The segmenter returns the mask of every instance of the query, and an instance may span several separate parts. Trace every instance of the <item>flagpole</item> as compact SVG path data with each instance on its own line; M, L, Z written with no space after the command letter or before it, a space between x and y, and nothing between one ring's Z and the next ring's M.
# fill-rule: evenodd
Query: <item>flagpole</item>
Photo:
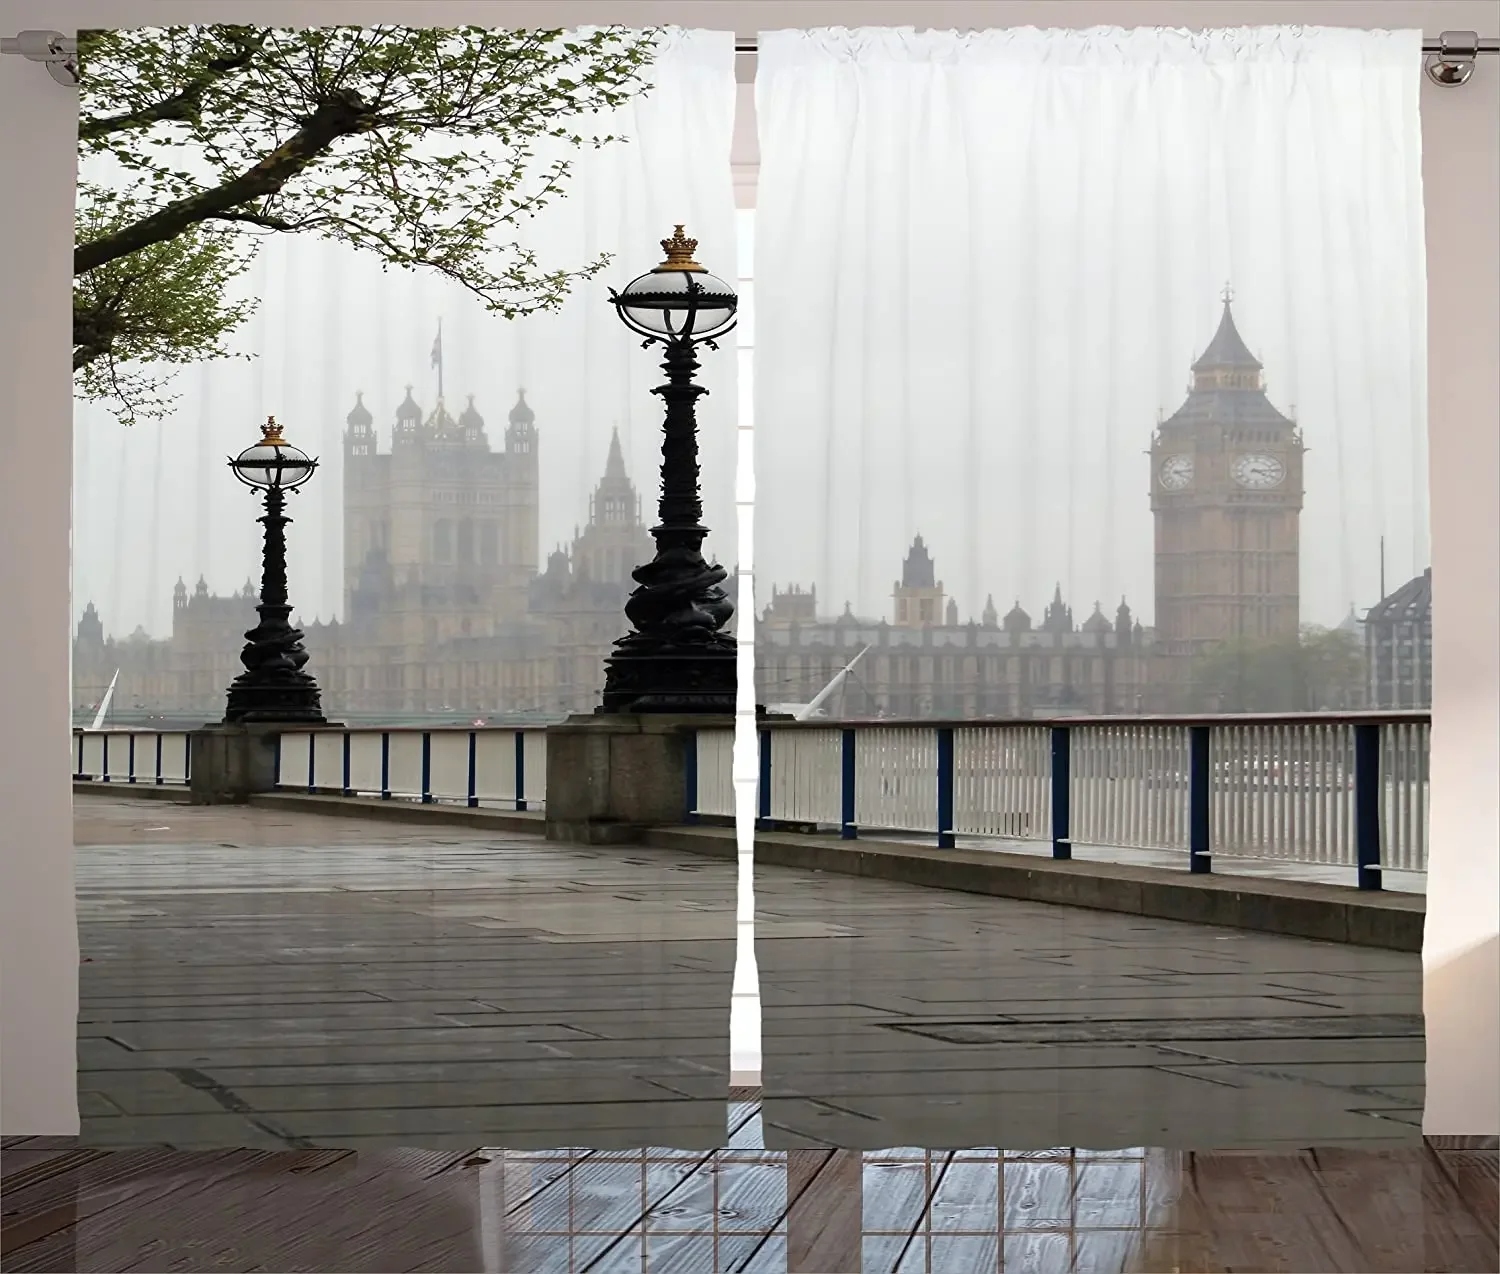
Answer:
M438 331L435 346L436 361L438 377L438 398L441 403L444 397L443 368L442 327L442 320L439 316L438 323Z

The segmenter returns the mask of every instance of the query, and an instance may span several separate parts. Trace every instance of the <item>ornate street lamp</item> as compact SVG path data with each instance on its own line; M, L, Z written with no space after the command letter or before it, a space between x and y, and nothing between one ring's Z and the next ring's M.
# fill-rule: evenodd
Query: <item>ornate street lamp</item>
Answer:
M644 338L643 347L662 344L667 382L652 390L666 402L658 525L651 529L656 545L655 559L631 572L638 585L624 607L634 629L618 641L607 662L601 713L734 713L736 697L736 640L722 631L735 609L721 585L729 572L706 562L700 549L709 530L702 525L695 402L708 389L694 383L699 344L717 350L716 339L733 330L737 307L735 291L692 259L697 243L678 225L672 238L661 241L667 260L609 297L627 328Z
M285 526L292 520L284 515L285 497L309 480L319 463L285 441L273 416L261 428L262 440L228 461L233 473L244 485L264 493L265 513L259 520L265 527L262 579L257 626L245 634L247 642L240 656L245 669L228 688L225 724L278 723L325 724L318 684L304 669L309 657L302 644L303 634L291 626L287 590Z

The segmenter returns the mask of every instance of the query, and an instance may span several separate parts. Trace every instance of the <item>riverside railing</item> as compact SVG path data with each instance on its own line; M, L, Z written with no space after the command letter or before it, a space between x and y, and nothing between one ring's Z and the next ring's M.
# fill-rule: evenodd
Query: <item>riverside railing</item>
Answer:
M186 785L190 779L189 735L187 731L115 730L91 730L74 728L74 779L156 786Z
M958 837L1048 843L1055 858L1069 858L1075 844L1181 852L1190 871L1211 872L1214 855L1353 868L1361 888L1380 889L1382 870L1426 871L1430 713L1402 712L1187 718L1073 718L1051 722L765 722L759 732L757 815L762 827L788 824L835 830L849 840L866 831L933 836L940 847L955 847ZM276 783L285 790L524 810L542 808L546 791L545 727L289 729L278 740ZM74 730L74 778L124 784L185 785L191 780L188 731ZM734 818L733 731L692 731L686 765L685 818Z
M276 785L279 790L521 810L540 809L545 805L546 779L545 727L419 728L382 728L286 729L276 739ZM190 780L188 732L75 730L75 779L107 782L186 786Z
M954 847L959 837L1050 843L1055 858L1070 858L1075 844L1183 852L1189 871L1211 872L1214 855L1354 869L1361 889L1381 889L1383 869L1422 873L1427 864L1429 712L1276 715L1270 716L1071 718L1059 721L975 722L764 723L759 730L758 818L762 827L789 825L835 830L848 840L866 830L931 835L939 847ZM689 776L689 816L733 815L729 731L703 731L696 736Z
M276 781L278 789L480 807L500 807L523 811L544 806L546 787L546 740L544 727L398 728L381 729L290 730L279 734Z

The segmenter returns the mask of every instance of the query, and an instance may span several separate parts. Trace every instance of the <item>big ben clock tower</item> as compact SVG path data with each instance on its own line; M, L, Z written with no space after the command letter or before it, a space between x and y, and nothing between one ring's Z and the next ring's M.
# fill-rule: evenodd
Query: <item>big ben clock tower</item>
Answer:
M1155 625L1160 649L1175 666L1171 679L1178 682L1191 659L1219 643L1295 635L1299 628L1299 520L1303 502L1303 440L1295 421L1282 414L1266 397L1261 364L1248 349L1235 326L1227 287L1219 327L1201 357L1193 364L1191 389L1181 408L1158 425L1151 449L1151 502L1155 525Z

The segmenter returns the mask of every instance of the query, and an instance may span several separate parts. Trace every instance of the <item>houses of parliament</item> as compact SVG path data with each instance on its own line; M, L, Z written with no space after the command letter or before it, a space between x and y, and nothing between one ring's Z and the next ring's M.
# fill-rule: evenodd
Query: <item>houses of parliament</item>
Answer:
M1125 599L1077 619L1060 586L1035 619L1017 599L1003 616L991 595L978 614L962 615L921 535L910 547L885 618L820 614L816 588L776 587L756 623L758 701L769 704L810 701L856 654L866 651L833 711L846 716L982 718L1173 711L1198 657L1224 643L1296 637L1299 629L1299 525L1303 499L1303 439L1297 423L1269 402L1261 367L1236 328L1227 289L1219 326L1193 368L1188 397L1151 437L1150 507L1154 522L1154 627L1143 627ZM633 570L655 551L616 436L582 528L571 545L540 560L538 478L543 446L534 412L521 392L497 448L472 400L455 419L441 401L426 415L408 391L395 413L390 451L380 452L370 410L357 400L344 433L344 620L305 626L305 641L330 717L557 715L592 711L601 698L605 658L627 625L623 612ZM74 638L75 703L97 703L118 668L117 707L216 719L254 613L255 585L218 597L201 578L194 591L177 582L170 638L106 639L102 619L89 604ZM1370 706L1421 706L1422 632L1430 650L1430 608L1420 617L1382 603L1367 615L1365 648L1375 641L1385 689ZM1392 662L1411 649L1411 665Z
M626 626L622 607L633 585L629 572L655 552L616 434L582 528L568 549L559 548L539 562L539 469L542 446L535 413L521 391L497 447L472 399L455 418L441 400L426 414L408 391L394 413L389 451L380 451L373 416L360 397L346 418L343 498L344 618L303 626L304 642L332 718L428 714L558 714L592 710L602 693L605 657ZM245 631L256 623L254 582L227 596L213 594L202 578L191 592L181 579L175 587L170 638L106 639L101 618L90 603L79 624L74 645L75 703L98 703L118 668L117 708L210 720L221 715L227 685L239 671Z

